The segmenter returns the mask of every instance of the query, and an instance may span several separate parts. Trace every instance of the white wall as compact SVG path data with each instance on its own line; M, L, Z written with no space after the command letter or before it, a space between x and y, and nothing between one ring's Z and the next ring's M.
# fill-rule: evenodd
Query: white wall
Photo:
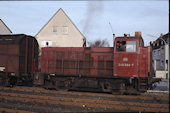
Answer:
M0 34L12 34L9 30L3 23L0 19Z
M37 39L39 44L40 48L43 47L44 43L44 41L49 42L51 47L82 47L83 45L83 41L84 37L75 26L65 14L63 11L63 10L60 9L51 19L44 27L36 36ZM56 32L53 31L55 30Z
M156 71L155 75L156 73L156 78L167 78L167 76L166 76L168 72L169 71Z

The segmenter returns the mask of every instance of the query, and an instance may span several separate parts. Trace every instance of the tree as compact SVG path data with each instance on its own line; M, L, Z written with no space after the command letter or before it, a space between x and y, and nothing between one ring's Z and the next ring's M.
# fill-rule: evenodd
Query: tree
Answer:
M98 39L93 42L87 42L90 48L91 47L109 47L110 46L107 40L108 39L102 39L104 40Z

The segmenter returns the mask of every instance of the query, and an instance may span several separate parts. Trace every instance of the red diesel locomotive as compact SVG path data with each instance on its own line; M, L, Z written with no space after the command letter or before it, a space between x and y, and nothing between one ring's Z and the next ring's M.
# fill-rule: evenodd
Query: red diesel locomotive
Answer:
M148 89L152 88L152 84L158 80L153 78L152 79L151 66L151 47L144 47L144 43L140 32L136 32L135 36L131 36L125 35L122 37L116 37L114 40L114 47L46 47L42 48L41 52L41 71L38 71L38 45L37 40L33 37L21 34L22 35L0 35L0 84L7 84L12 85L17 84L22 82L27 84L33 81L34 84L42 86L48 88L54 88L58 90L81 90L109 92L130 93L134 93L143 92Z
M82 90L86 89L94 91L115 92L125 93L140 92L146 91L147 89L151 88L154 81L152 77L151 70L151 47L144 47L144 42L141 36L141 32L136 32L134 36L129 36L125 34L124 37L116 37L114 41L114 47L48 47L42 48L41 61L41 74L37 74L35 81L41 80L40 84L44 84L44 86L48 88L63 89L67 89Z

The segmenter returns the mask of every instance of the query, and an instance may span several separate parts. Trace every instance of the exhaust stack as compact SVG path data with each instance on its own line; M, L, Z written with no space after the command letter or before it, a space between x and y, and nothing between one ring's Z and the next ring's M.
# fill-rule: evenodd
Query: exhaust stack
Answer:
M141 38L141 32L135 32L135 38Z

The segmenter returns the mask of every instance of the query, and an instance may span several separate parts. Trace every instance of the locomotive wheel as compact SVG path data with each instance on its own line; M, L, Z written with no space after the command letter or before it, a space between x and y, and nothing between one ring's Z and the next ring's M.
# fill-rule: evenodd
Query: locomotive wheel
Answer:
M71 80L67 79L61 79L59 80L55 79L54 82L54 86L56 90L68 90L71 86Z
M53 83L52 85L52 81L48 80L44 80L44 87L45 89L49 89L54 88Z
M101 81L100 85L102 89L103 92L108 92L112 93L112 87L110 82L106 81L102 82Z
M65 83L65 89L68 90L71 86L71 80L66 80Z

